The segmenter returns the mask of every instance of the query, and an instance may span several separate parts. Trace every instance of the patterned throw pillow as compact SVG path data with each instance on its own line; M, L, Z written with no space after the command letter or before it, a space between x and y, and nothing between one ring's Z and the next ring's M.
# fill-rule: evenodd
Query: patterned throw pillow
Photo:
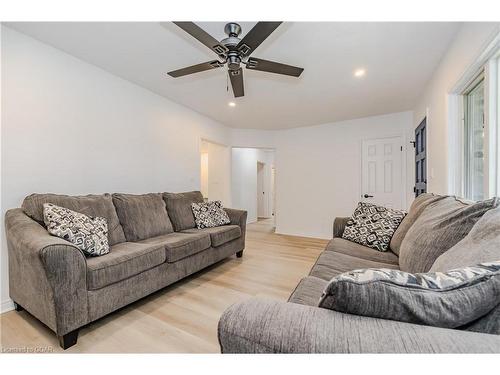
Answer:
M461 327L486 315L500 303L500 261L488 263L482 263L475 266L452 270L448 272L424 273L413 274L393 269L370 269L356 270L342 274L332 279L325 289L318 306L346 313L427 325L449 328Z
M381 251L387 251L392 237L395 231L398 227L406 214L405 212L363 202L359 202L352 216L347 222L342 237L347 240Z
M84 254L91 256L99 256L109 253L108 236L108 226L105 218L99 217L92 218L86 215L58 206L46 202L43 206L44 221L49 233L53 235L64 239L70 242L82 250Z
M198 229L208 228L220 226L230 224L230 220L222 205L220 201L211 201L213 202L193 203L191 204L193 213L195 218L195 222Z

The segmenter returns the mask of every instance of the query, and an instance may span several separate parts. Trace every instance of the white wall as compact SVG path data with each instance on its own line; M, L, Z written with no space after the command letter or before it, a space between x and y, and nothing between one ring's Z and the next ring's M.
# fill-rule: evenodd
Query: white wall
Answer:
M225 146L210 142L206 142L208 151L208 174L207 183L208 194L207 196L209 200L220 200L225 207L231 207L231 151L230 147Z
M361 143L363 139L401 136L404 141L404 158L407 162L405 170L413 165L413 148L408 148L412 117L412 112L399 113L353 120L285 131L276 139L276 206L277 224L276 231L280 233L322 238L331 238L333 219L338 216L350 216L361 196ZM412 184L405 189L410 191L414 181L408 179Z
M449 183L449 171L453 169L449 157L450 144L448 123L449 119L447 96L455 85L484 48L493 35L500 31L500 23L464 23L459 31L419 99L414 111L413 123L415 128L427 114L427 150L428 192L445 194L450 192Z
M231 133L229 129L203 116L42 43L2 26L2 104L1 153L2 159L1 226L4 237L3 220L6 209L19 207L24 197L32 192L49 192L75 194L114 192L126 192L137 193L163 191L180 191L200 189L200 139L205 138L229 145ZM2 237L1 260L1 296L2 308L8 306L7 250L5 241Z
M414 181L413 176L414 153L409 141L413 139L412 112L398 113L302 128L278 131L265 131L258 133L254 131L233 129L232 140L233 144L245 147L271 147L275 149L276 183L276 231L279 233L331 239L333 219L337 216L349 216L360 199L361 175L360 171L361 157L361 143L363 139L401 136L403 140L404 168L406 199L406 207L412 202ZM233 185L233 205L238 201L235 189L244 189L246 186ZM233 182L235 177L235 154L233 148ZM248 186L249 192L255 191L254 186ZM239 155L251 152L238 150ZM253 162L248 162L248 168L253 168ZM254 199L249 198L247 205ZM245 160L251 159L249 155Z

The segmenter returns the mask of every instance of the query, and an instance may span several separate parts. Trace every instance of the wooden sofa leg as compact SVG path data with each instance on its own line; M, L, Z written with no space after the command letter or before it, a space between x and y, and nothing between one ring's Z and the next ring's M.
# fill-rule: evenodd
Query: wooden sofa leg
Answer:
M243 250L240 251L236 253L237 258L241 258L243 255Z
M78 329L61 336L58 336L60 346L65 350L76 344L77 342L79 330Z
M15 310L19 312L24 311L24 308L20 305L18 303L14 302L14 304Z

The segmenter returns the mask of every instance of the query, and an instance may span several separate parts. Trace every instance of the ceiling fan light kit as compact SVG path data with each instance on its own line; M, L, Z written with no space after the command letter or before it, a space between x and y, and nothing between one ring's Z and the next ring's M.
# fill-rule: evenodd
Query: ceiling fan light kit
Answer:
M243 64L248 69L298 77L302 74L303 68L288 65L249 56L282 22L259 22L247 33L243 39L238 38L242 30L240 25L236 23L229 23L225 25L224 30L228 37L219 42L209 34L192 22L173 22L179 27L206 46L218 55L219 60L211 61L168 72L170 76L175 78L204 71L222 67L227 64L228 72L234 96L239 97L244 96L243 70L241 66Z

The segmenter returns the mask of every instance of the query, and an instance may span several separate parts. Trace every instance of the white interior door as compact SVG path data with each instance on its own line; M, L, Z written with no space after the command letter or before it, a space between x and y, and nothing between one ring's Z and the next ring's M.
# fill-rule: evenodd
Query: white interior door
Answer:
M403 177L402 169L403 163L402 141L401 137L392 137L390 138L384 138L364 140L362 144L362 174L361 195L362 201L364 201L396 209L402 209Z
M267 217L265 189L265 185L264 181L265 177L265 172L264 163L257 162L257 217Z

